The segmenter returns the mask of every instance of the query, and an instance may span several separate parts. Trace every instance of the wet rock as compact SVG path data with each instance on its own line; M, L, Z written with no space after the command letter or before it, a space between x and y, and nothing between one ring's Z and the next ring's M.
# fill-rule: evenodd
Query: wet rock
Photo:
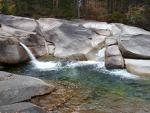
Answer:
M7 105L19 102L30 99L35 96L42 95L52 92L56 88L53 85L47 84L41 80L40 79L27 76L22 76L11 74L12 73L2 72L0 70L0 75L1 79L0 84L1 88L0 86L0 106Z
M21 112L26 113L48 113L41 108L31 103L27 102L21 102L23 103L18 103L9 105L1 106L0 108L0 112L3 113L23 113Z
M146 60L134 59L125 59L125 63L127 71L133 74L143 76L150 76L150 60Z
M119 49L117 45L113 45L108 47L107 46L105 53L105 64L106 68L111 69L125 68L124 67L124 61Z
M150 53L147 51L150 51L150 35L141 34L139 35L128 35L120 36L118 40L118 42L119 48L123 56L123 57L128 58L142 58L149 59L150 57Z

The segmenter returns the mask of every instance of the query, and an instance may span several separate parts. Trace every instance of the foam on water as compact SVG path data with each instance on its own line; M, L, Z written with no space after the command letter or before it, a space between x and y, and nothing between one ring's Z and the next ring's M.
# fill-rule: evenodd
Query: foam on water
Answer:
M66 67L72 68L76 67L80 67L88 65L97 65L99 63L95 61L80 61L72 62L74 61L67 63Z
M60 62L48 61L50 62L38 61L31 61L34 67L32 68L38 69L43 71L52 70L56 70L60 68L61 68L61 63Z

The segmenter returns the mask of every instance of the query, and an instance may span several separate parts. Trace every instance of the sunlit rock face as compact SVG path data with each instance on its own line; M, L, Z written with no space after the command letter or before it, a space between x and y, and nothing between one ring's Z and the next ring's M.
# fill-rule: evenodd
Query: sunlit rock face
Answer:
M118 40L118 44L120 49L123 56L123 57L128 58L136 58L143 59L141 58L149 59L150 57L150 35L142 34L138 34L140 35L128 35L120 36Z
M150 76L150 60L146 60L134 59L125 59L125 63L127 71L133 74L143 76Z

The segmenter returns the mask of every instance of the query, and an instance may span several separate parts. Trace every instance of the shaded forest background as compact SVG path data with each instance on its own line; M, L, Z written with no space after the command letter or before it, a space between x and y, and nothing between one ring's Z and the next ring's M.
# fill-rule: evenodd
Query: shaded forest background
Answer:
M30 17L38 19L39 18L51 17L54 18L66 18L66 19L83 18L89 20L93 20L104 21L109 23L112 22L123 23L125 24L137 26L143 28L147 30L150 30L150 0L0 0L0 10L1 10L3 14L5 14Z

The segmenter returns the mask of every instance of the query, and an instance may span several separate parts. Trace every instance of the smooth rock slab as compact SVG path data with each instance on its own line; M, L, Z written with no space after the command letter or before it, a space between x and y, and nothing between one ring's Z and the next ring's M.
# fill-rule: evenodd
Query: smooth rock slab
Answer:
M150 57L150 35L147 35L142 34L138 35L127 35L121 36L119 37L118 42L119 48L123 56L123 57L127 58L131 58L135 59L133 58L149 59Z
M0 102L0 106L12 104L18 102L19 102L30 99L35 96L42 95L52 92L56 88L52 85L48 84L37 78L30 77L28 76L22 76L11 74L12 73L2 72L0 71Z
M132 59L125 59L125 63L127 71L133 74L143 76L150 76L150 60L146 60Z
M77 26L73 24L63 23L60 27L52 29L52 30L45 31L44 34L46 41L54 44L55 46L54 56L61 58L66 58L73 59L74 57L79 60L85 59L84 56L87 56L87 54L94 49L94 48L91 43L91 39L92 39L94 33L90 30L85 28L82 26ZM82 56L84 57L82 59L81 55ZM93 56L95 56L94 54ZM98 50L97 51L98 53Z
M43 109L31 103L27 102L21 102L23 103L18 103L9 105L1 106L0 109L0 113L47 113L47 112L43 110Z

